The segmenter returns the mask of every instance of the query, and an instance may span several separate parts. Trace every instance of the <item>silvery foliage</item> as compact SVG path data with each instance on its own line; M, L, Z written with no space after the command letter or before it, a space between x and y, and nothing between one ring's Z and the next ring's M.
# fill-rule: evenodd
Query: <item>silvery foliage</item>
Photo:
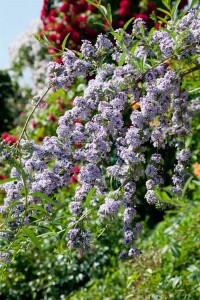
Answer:
M159 200L156 195L155 188L166 185L162 174L163 154L169 141L177 150L177 161L172 178L173 191L180 194L187 176L187 165L191 154L184 146L184 138L190 131L190 121L193 111L188 100L188 92L182 89L182 73L174 70L165 63L173 57L179 64L193 56L193 61L198 63L200 32L200 21L196 15L195 10L191 10L178 22L174 24L169 22L166 29L154 30L150 37L141 18L134 21L132 34L125 33L120 41L121 28L114 33L116 39L114 43L104 34L99 35L96 44L92 45L89 41L83 41L81 49L81 56L77 57L72 51L68 50L63 54L63 65L53 62L49 63L48 70L50 84L56 89L64 88L67 92L77 76L93 76L83 94L75 98L73 108L69 110L58 120L57 136L46 137L40 146L28 140L21 141L21 147L22 151L21 164L26 175L25 182L28 193L27 197L23 197L24 184L21 174L16 168L12 168L11 177L17 178L16 182L8 182L3 185L6 195L1 211L2 212L15 201L19 202L10 209L14 220L7 225L10 231L28 223L33 211L26 208L34 204L43 205L41 197L34 196L35 191L51 197L59 188L68 186L75 163L80 166L80 172L78 176L78 185L73 199L69 206L69 210L74 217L73 222L69 224L68 245L71 249L78 249L84 252L92 247L92 238L88 227L86 230L83 221L76 222L85 212L85 201L89 192L93 189L94 193L90 203L91 208L98 210L97 215L103 221L108 221L118 214L122 214L123 239L126 250L120 254L120 259L128 259L139 255L139 250L133 246L134 240L142 228L140 224L134 222L136 211L137 202L134 197L140 178L147 178L146 185L147 191L145 197L149 204L158 204ZM3 159L8 162L10 154L3 150L2 155ZM45 208L50 212L54 209L50 202ZM154 150L149 160L149 147ZM74 147L75 143L82 144L79 148ZM133 109L137 102L139 109ZM187 33L182 32L188 27Z

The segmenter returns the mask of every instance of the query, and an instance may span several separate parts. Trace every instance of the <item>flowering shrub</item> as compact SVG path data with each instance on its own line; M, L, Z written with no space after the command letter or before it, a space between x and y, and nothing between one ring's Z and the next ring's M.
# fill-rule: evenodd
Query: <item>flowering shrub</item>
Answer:
M56 54L53 59L61 63L61 57L56 55L62 48L62 44L67 34L70 33L67 43L68 49L80 49L81 45L81 39L87 39L94 41L101 28L98 24L94 26L95 21L102 22L102 16L98 13L98 9L84 0L78 1L73 1L45 0L43 6L41 13L41 17L42 21L37 21L30 25L26 32L19 37L13 45L10 50L11 63L15 71L22 72L28 68L31 70L32 84L32 89L31 93L34 94L45 87L47 83L46 71L46 67L49 60L46 49L37 42L32 40L33 33L39 32L41 38L44 34L49 40L48 51L51 55ZM136 1L132 2L128 0L110 1L113 17L113 28L122 27L129 18L134 16L135 18L142 17L148 26L153 26L154 23L149 16L162 3L159 1ZM27 131L30 137L40 142L46 135L55 135L55 127L52 122L44 122L49 118L48 115L51 115L53 110L55 119L58 119L61 113L59 109L55 109L58 104L54 104L54 110L51 106L46 107L43 115L41 112L35 115L32 125ZM76 93L79 88L79 84L83 84L79 77L76 82L71 88L72 94ZM74 99L59 98L67 108L70 101ZM22 125L26 116L26 112L18 121ZM188 3L184 0L179 5L179 9ZM160 25L157 18L155 27ZM52 103L52 96L47 102ZM108 1L102 1L102 4L106 4ZM18 134L18 128L15 134ZM27 111L30 106L27 106ZM29 95L25 97L30 98ZM104 22L108 25L107 21Z
M53 0L55 1L44 0L43 7L41 13L41 18L43 22L43 28L40 34L41 36L45 34L51 42L55 43L55 44L58 49L62 49L62 43L66 35L70 33L70 38L67 45L68 48L78 50L80 49L82 39L87 39L91 41L94 41L100 29L98 25L94 26L97 21L102 21L102 16L98 14L98 9L89 2L88 4L86 0L78 0L74 1L68 0ZM146 25L153 25L153 23L149 16L153 11L155 12L157 8L157 5L161 6L161 1L140 1L120 0L114 1L110 0L113 18L113 28L121 28L130 18L142 18L146 23ZM187 0L184 0L180 2L179 8L183 8L187 4ZM49 53L57 53L57 50L49 46ZM101 4L106 6L107 1L103 0ZM108 25L106 19L104 24ZM57 61L61 62L60 57Z
M89 251L93 246L93 237L89 228L91 214L107 225L118 213L122 218L123 239L126 250L120 253L120 259L128 259L139 255L140 251L133 245L135 237L142 229L141 225L135 221L137 202L135 195L142 178L146 179L146 190L145 198L149 204L160 205L157 189L166 185L162 173L165 157L166 146L170 145L177 149L174 173L171 177L172 191L175 195L181 194L185 181L188 177L187 167L191 154L185 146L185 137L191 130L189 121L193 118L193 109L194 103L188 93L183 87L184 77L200 69L199 57L200 23L197 10L193 9L176 17L179 1L170 9L168 2L164 2L170 19L166 20L166 27L148 31L144 21L140 18L135 20L131 35L125 32L128 22L123 29L112 30L110 10L103 10L111 30L111 34L115 39L115 43L105 34L98 35L95 45L84 39L78 57L72 50L66 50L62 56L63 65L56 62L48 63L49 87L43 95L34 97L34 107L15 146L10 148L2 141L1 146L1 156L3 161L13 165L10 182L3 182L2 188L7 194L0 212L7 217L3 237L9 240L14 237L27 236L39 247L41 247L32 229L35 223L39 226L40 220L52 215L59 206L56 196L60 189L70 185L76 163L81 168L77 177L78 181L73 201L70 202L69 207L72 217L67 229L68 245L69 249L76 249L81 252ZM58 121L57 136L45 137L41 146L23 137L29 120L36 109L42 105L45 95L51 88L68 90L77 76L93 76L83 94L75 98L73 108L67 111ZM2 260L8 261L8 253L2 252ZM139 104L138 109L132 109L137 102ZM81 145L77 149L76 144Z

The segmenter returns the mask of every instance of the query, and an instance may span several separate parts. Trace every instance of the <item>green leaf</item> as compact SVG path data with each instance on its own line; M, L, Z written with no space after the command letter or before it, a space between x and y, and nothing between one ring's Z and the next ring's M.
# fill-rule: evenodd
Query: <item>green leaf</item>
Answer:
M171 18L174 19L175 19L175 18L177 14L178 7L181 1L182 0L176 0L176 1L172 8L171 13Z
M165 19L159 16L157 18L160 20L164 23L168 25L169 25L170 29L172 25Z
M180 278L177 276L173 278L172 285L174 289L179 283L180 281Z
M106 7L102 5L99 5L98 7L99 9L106 18L108 17L108 12Z
M161 8L157 8L157 10L162 12L169 16L171 19L171 13L168 11Z
M188 9L191 9L200 1L196 0L193 0L190 5L190 8Z
M69 32L65 37L62 43L62 49L64 52L66 44L66 43L70 34Z
M86 2L87 2L95 7L99 9L99 4L101 3L97 3L97 4L94 2L90 0L86 0Z
M183 189L182 194L184 196L190 184L192 179L193 179L193 176L190 176L186 182Z
M18 178L6 178L8 179L0 180L0 185L2 184L6 184L5 183L13 181L18 180Z
M40 192L34 192L29 195L33 196L38 197L45 200L53 205L58 207L59 205L59 204L55 202L52 198L47 196L44 194Z
M44 212L46 215L48 213L47 210L46 210L41 206L34 204L36 205L29 205L27 211L36 210L38 210Z
M170 10L170 0L162 0L163 5L169 10Z
M95 191L95 187L91 188L91 189L88 194L85 201L86 205L89 205Z
M122 36L115 32L111 32L111 33L120 43L122 40Z
M40 243L32 229L31 229L27 227L25 228L23 228L22 231L29 239L30 237L30 239L35 246L36 247L41 250L41 246Z
M112 25L112 14L111 7L110 3L108 3L107 8L107 14L108 20L110 25Z
M13 207L22 203L19 201L15 201L8 206L6 208L3 212L2 215L3 215ZM8 219L8 218L7 217L7 219Z
M134 45L132 46L131 51L132 56L134 56L135 51L139 43L139 41L136 41Z
M95 25L98 25L106 28L109 29L111 27L109 27L103 23L99 22L94 22Z
M118 66L122 66L123 65L125 61L126 53L125 52L121 54L120 57L119 61L118 62Z
M170 250L172 255L177 258L180 257L180 250L174 245L170 247L172 248Z
M134 17L130 19L124 24L123 29L125 32L126 30L129 25L134 19Z

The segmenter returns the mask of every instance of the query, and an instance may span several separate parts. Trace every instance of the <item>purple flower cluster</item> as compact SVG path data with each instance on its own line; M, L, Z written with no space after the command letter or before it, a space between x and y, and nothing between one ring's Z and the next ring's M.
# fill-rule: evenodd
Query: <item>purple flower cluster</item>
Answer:
M23 195L24 184L21 174L14 168L11 175L18 178L16 182L8 182L2 186L7 195L4 204L5 208L17 200L21 203L12 207L13 214L16 218L16 226L20 224L26 205L38 204L43 205L42 200L34 194L39 192L49 196L54 194L59 188L67 186L70 182L70 175L73 171L74 164L80 165L80 172L78 176L78 184L73 201L69 204L69 209L73 216L79 218L84 210L84 204L90 190L94 188L94 196L101 200L98 209L98 216L103 220L122 212L122 221L124 240L126 251L120 254L120 258L125 259L140 255L138 250L133 247L134 239L142 229L141 225L134 222L136 201L134 197L136 190L136 182L141 178L147 177L146 187L147 191L145 197L148 203L158 203L154 188L164 184L162 173L163 158L159 152L165 150L166 145L169 141L177 147L177 165L172 179L174 186L174 191L180 193L186 176L185 167L190 157L189 151L184 148L184 135L188 133L190 129L189 121L191 116L187 94L181 87L182 81L180 75L164 64L162 59L177 55L174 51L176 43L188 24L190 33L193 37L195 42L193 50L198 52L199 36L197 32L200 22L192 10L175 26L176 38L172 38L169 33L163 29L154 31L151 41L152 47L151 51L144 41L148 39L148 34L146 29L142 30L143 20L138 19L134 21L132 35L125 34L122 40L114 45L106 35L100 34L94 47L89 41L83 41L81 49L83 59L78 58L72 51L67 50L63 57L63 65L51 62L48 69L51 84L57 89L61 88L68 89L77 76L86 76L92 73L94 78L89 81L83 95L75 98L73 108L69 110L58 120L57 136L45 138L41 146L24 140L21 146L23 153L28 153L21 158L22 168L26 175L25 182L28 193L27 200ZM77 249L84 251L90 248L92 238L88 230L83 230L77 223L75 228L71 228L68 233L68 245L70 249ZM182 47L191 45L191 39L184 38ZM148 61L144 69L138 62L144 58ZM147 145L151 145L153 153L150 158ZM52 212L53 206L44 206L48 212ZM152 58L159 58L160 63L154 64ZM137 40L135 51L132 54L132 46ZM119 57L125 53L123 61L119 63ZM143 37L142 41L137 35L142 31ZM75 142L81 144L79 148L74 147ZM26 216L31 216L31 208ZM113 190L113 180L116 184ZM133 107L137 102L138 108ZM119 30L115 32L120 34Z

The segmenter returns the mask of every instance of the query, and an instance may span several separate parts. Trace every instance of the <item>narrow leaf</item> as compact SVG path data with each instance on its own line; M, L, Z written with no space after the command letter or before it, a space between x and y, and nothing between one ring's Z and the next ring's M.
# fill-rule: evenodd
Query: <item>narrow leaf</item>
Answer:
M108 2L107 9L107 14L108 20L110 25L112 25L112 15L111 6Z
M177 258L180 257L180 250L174 245L173 245L170 250L172 255Z
M177 12L179 4L180 4L181 0L176 0L175 4L173 6L171 11L171 15L172 19L175 19Z
M30 238L30 239L35 246L36 247L41 250L41 246L40 243L32 229L28 228L23 228L22 230L27 237Z
M47 196L44 194L40 192L34 192L29 195L33 196L38 197L45 200L53 205L58 207L59 206L58 203L55 202L52 198Z
M168 11L161 8L157 8L157 10L162 12L167 15L171 18L171 13Z
M18 180L18 178L6 178L8 179L0 180L0 185L2 184L6 184L5 183L13 181Z
M101 5L99 5L99 9L106 18L108 17L108 12L105 6Z
M126 55L125 51L124 54L123 52L120 56L120 58L118 62L118 66L122 66L124 63Z
M88 205L89 205L95 191L95 187L91 188L91 189L88 194L85 201L87 206Z
M130 19L124 24L123 29L125 32L126 30L129 25L134 19L134 17Z
M62 49L64 52L66 44L66 43L70 34L69 32L65 37L62 43Z

